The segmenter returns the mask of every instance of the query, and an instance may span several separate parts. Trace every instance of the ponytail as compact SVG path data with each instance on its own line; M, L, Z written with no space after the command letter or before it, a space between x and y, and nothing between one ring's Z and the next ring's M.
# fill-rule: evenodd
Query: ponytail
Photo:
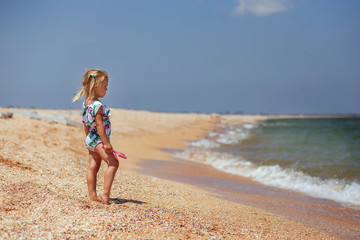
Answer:
M76 94L74 96L72 100L72 102L78 101L82 96L84 93L84 87L82 87L80 91Z
M106 71L97 69L90 69L83 75L82 82L83 87L81 89L77 94L75 94L72 100L74 102L78 100L84 95L85 95L85 100L92 99L95 97L94 87L102 83L103 81L108 79L108 75Z

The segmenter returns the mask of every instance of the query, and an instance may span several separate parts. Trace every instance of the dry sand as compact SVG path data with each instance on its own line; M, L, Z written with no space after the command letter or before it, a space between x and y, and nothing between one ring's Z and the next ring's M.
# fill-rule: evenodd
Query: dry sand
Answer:
M84 134L82 128L45 120L34 119L16 114L10 119L0 119L0 239L17 239L21 238L36 239L66 239L91 238L114 239L287 239L338 239L337 236L321 231L310 225L254 207L247 206L214 197L208 192L195 186L143 175L138 167L143 160L150 159L172 161L170 154L160 149L181 149L186 146L186 142L200 138L219 121L240 121L231 118L223 119L216 115L150 113L152 112L112 109L112 133L111 140L115 149L125 153L129 159L120 161L120 166L114 181L110 206L88 200L87 193L86 177L88 162L88 155L84 143ZM80 111L39 110L39 112L50 115L61 114L73 120L80 121ZM98 190L102 190L105 165L103 163L98 176ZM244 121L261 120L262 117L242 116ZM0 113L9 110L0 108Z

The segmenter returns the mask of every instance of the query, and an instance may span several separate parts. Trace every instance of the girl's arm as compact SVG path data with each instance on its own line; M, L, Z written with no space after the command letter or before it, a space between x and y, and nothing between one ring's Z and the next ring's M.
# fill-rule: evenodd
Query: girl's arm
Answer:
M85 122L84 125L84 130L86 137L89 133L89 127L85 125Z
M112 146L106 134L104 125L103 120L103 106L101 106L98 110L95 116L96 127L103 144L104 144L104 148L106 152L112 152L113 150Z

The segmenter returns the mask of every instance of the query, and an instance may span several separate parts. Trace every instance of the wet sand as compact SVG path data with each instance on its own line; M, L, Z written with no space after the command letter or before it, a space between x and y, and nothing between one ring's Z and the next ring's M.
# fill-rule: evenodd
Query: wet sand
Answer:
M297 221L312 225L319 230L328 233L333 234L343 239L360 239L360 210L352 209L330 200L316 198L299 193L282 189L266 186L243 177L225 173L203 164L189 161L180 160L172 161L146 160L140 163L142 173L167 179L197 186L210 192L210 195L233 202L263 209L279 215L285 216Z

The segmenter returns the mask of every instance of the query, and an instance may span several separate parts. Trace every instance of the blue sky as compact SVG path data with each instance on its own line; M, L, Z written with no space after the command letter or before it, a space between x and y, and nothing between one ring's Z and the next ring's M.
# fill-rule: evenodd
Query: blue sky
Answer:
M11 1L1 0L0 5L2 12L0 19L0 106L10 106L64 109L80 108L81 103L72 103L71 98L81 85L81 77L85 70L93 67L105 69L110 75L109 90L103 102L111 107L167 112L229 112L241 111L247 113L360 113L360 1L354 0L233 0L133 1L45 1Z

